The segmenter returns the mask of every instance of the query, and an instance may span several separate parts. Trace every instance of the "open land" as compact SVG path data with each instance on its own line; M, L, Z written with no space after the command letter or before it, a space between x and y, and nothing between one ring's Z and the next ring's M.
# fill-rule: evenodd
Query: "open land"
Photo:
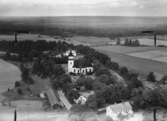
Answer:
M63 39L58 39L57 37L53 37L46 35L34 34L30 33L24 34L22 33L17 35L17 39L18 41L31 40L38 41L42 40L51 41L58 41ZM9 35L5 34L1 34L0 37L0 41L6 40L11 41L15 40L15 38L14 34L7 34Z
M167 48L163 48L145 47L133 47L115 46L105 46L103 47L96 47L95 49L108 55L111 57L111 61L112 60L119 63L120 65L125 66L126 66L131 69L136 71L137 72L148 74L150 72L155 72L167 75L167 69L166 56ZM146 55L143 55L144 54Z

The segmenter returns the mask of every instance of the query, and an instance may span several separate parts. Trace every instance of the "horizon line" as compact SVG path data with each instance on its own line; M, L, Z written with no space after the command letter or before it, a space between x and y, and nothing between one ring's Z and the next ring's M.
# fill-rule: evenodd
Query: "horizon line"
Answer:
M154 18L163 18L167 17L167 16L155 16L157 15L153 16L150 15L146 16L139 16L141 15L137 16L132 16L128 15L130 16L126 15L119 15L115 16L111 15L48 15L50 16L41 15L43 16L33 15L28 16L24 15L26 16L22 15L18 16L19 15L15 16L11 15L11 16L6 15L4 16L0 16L0 18L10 18L8 17L15 18L19 18L26 17L24 18L34 17L38 17L36 18L40 17L38 18L43 17L139 17Z

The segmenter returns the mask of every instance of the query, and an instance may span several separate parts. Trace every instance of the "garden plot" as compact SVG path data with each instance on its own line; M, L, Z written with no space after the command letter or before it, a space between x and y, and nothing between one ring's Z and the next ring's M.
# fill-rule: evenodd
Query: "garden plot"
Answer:
M129 53L128 55L141 58L153 60L162 62L166 62L167 64L167 53L164 51L156 50L151 51L141 52Z

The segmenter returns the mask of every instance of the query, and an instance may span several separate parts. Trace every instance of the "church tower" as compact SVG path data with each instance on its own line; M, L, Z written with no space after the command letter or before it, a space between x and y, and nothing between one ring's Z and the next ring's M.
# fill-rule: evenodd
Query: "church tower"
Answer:
M74 61L75 59L71 51L68 58L68 73L73 72Z

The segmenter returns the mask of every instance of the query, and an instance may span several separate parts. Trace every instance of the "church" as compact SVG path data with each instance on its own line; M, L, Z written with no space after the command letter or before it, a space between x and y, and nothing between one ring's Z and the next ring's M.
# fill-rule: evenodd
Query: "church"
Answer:
M84 75L93 73L93 70L92 63L88 60L81 56L81 57L78 56L76 52L76 50L75 52L74 50L70 52L68 56L68 73L75 74L82 74Z

